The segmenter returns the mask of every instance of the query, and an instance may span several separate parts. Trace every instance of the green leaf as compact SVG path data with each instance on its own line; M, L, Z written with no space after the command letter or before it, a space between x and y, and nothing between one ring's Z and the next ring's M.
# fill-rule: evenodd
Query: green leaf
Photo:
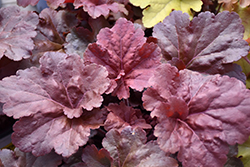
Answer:
M142 19L144 26L148 28L152 27L158 23L158 22L163 21L165 17L169 15L172 11L173 9L176 10L180 10L183 12L191 14L190 8L191 8L196 11L198 11L201 9L202 1L200 0L143 0L145 1L137 0L130 0L131 3L136 6L140 6L141 8L145 8L143 11L143 15L144 15Z
M250 86L250 64L245 60L247 59L242 58L235 63L239 65L240 65L247 78L246 82L246 86L249 90ZM250 54L248 54L246 58L249 60L250 60Z
M240 4L238 4L234 6L234 10L232 11L235 11L240 17L242 21L242 23L245 29L244 35L244 39L246 39L250 38L250 18L249 20L250 12L250 7L242 8L238 5Z
M241 145L238 146L238 157L240 156L243 163L245 167L249 167L250 165L250 136L249 138L246 142Z

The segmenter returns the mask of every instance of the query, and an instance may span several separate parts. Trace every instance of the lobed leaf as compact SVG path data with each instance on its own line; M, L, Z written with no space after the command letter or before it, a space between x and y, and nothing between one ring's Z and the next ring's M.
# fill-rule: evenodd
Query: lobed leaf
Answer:
M109 85L108 73L104 67L94 64L84 66L82 59L78 56L70 56L63 53L51 52L47 52L40 60L40 68L33 67L29 69L17 71L17 76L5 77L0 83L0 101L4 103L3 112L7 115L16 118L22 118L13 126L14 132L12 138L14 145L23 151L28 152L32 151L35 156L39 156L47 154L54 148L57 153L67 157L76 152L79 146L86 144L91 129L99 128L104 122L106 111L97 109L91 110L95 107L100 107L102 103L103 99L101 95L105 92Z
M113 159L113 166L127 166L148 167L152 166L157 167L167 167L165 166L177 167L178 165L177 161L169 156L160 149L158 145L154 142L150 142L146 143L146 135L144 131L138 128L133 129L132 127L128 126L119 133L117 130L113 129L106 133L106 137L104 138L102 143L104 148L108 150L110 154Z
M142 118L142 115L140 110L139 109L135 109L131 108L133 107L127 106L122 102L119 104L111 103L106 108L110 111L104 124L104 128L108 131L112 129L117 129L120 133L125 127L130 126L133 128L139 127L143 129L150 129L152 128L151 125L146 123L145 119Z
M102 103L103 99L101 95L105 92L109 85L109 79L106 78L108 74L105 68L94 64L84 66L82 59L78 56L69 56L63 53L51 52L47 52L40 60L41 65L40 68L33 67L29 69L17 71L17 76L5 77L0 83L0 101L4 103L3 111L6 115L18 118L25 116L29 116L38 112L47 113L57 113L62 111L69 118L80 117L83 112L82 108L86 109L90 111L95 107L100 107Z
M4 56L5 56L12 60L17 61L18 61L22 59L28 58L31 56L31 52L34 47L34 43L32 39L36 36L36 34L35 30L37 26L39 20L37 14L34 13L30 11L22 11L17 7L11 6L13 7L9 7L1 8L0 11L0 16L1 20L0 21L0 59Z
M169 15L172 11L173 10L180 10L187 13L191 13L191 8L196 11L198 11L200 10L202 5L202 1L200 0L148 0L144 1L136 0L130 0L131 3L136 6L140 6L141 8L145 8L143 11L143 19L142 17L143 24L145 27L150 28L154 26L158 23L164 20L165 17Z
M222 12L215 16L215 15L209 12L205 12L200 14L191 21L189 19L188 15L179 11L173 11L163 22L156 25L153 30L153 36L157 38L164 57L167 60L173 65L177 66L180 70L186 68L200 72L203 72L211 74L218 74L216 73L224 74L227 69L226 65L238 60L243 56L248 54L249 47L246 41L243 40L244 28L238 15L234 12Z
M9 166L14 167L42 167L47 166L52 167L56 167L61 164L63 158L54 152L52 152L46 155L38 157L33 156L31 153L25 153L21 151L17 148L16 147L14 151L6 149L0 150L0 165L7 167Z
M222 166L226 162L228 150L228 144L232 145L246 141L250 133L250 114L249 110L250 102L250 91L246 89L244 84L240 81L234 78L229 78L228 76L210 75L206 75L184 69L179 72L176 68L168 64L163 64L157 68L154 75L149 81L152 85L152 88L148 88L143 94L142 98L144 107L151 112L152 117L156 116L159 121L155 128L154 135L159 138L157 140L160 148L167 152L174 153L178 152L178 158L185 167L194 166Z
M48 8L44 8L39 15L39 19L40 19L37 29L36 28L37 35L34 39L35 47L31 54L33 54L32 61L37 62L37 64L39 64L38 62L40 57L46 52L51 51L57 51L62 49L66 39L65 38L65 34L67 34L73 27L77 25L78 21L76 18L76 14L71 13L63 10L58 11Z
M41 156L49 153L53 148L57 154L62 154L63 157L68 157L75 153L78 150L79 146L86 144L90 135L90 129L96 129L100 127L103 123L106 117L106 110L95 109L91 111L82 110L83 114L79 118L75 118L69 119L64 113L59 111L56 113L42 113L40 112L28 117L23 117L18 121L14 124L13 128L14 132L12 136L12 140L13 144L21 150L25 152L32 152L33 155L37 156Z
M109 29L105 28L101 30L97 37L97 43L90 44L86 50L84 54L84 59L86 63L93 62L105 66L109 72L109 77L112 81L112 88L115 88L113 92L112 91L114 89L111 89L112 95L116 96L120 99L124 98L126 100L129 96L129 87L137 90L142 91L144 87L149 87L148 80L152 73L154 68L160 64L160 50L156 44L152 43L148 44L143 36L144 36L144 32L140 29L135 29L133 23L130 22L123 18L119 18L113 28Z

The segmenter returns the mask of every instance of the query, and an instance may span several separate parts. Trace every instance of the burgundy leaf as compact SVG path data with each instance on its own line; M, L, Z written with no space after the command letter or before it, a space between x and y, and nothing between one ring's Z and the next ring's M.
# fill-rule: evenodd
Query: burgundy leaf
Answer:
M39 30L44 34L45 34L48 39L52 41L60 43L60 41L64 41L64 34L69 32L71 29L73 27L77 25L78 21L75 13L73 13L63 10L58 11L49 8L45 8L39 15L39 16L42 21L39 25Z
M51 167L56 167L62 163L62 157L60 156L54 152L52 152L46 155L38 157L33 156L31 153L25 153L21 151L17 148L16 147L14 151L6 149L0 150L0 164L1 166L1 162L4 167L42 167L46 166Z
M246 89L244 84L240 81L234 78L229 78L228 76L210 75L206 75L182 69L179 73L177 69L168 64L164 64L157 68L154 75L149 81L152 85L152 88L148 88L143 94L142 98L144 107L151 112L152 117L156 116L159 121L155 128L154 135L158 137L157 142L164 151L172 153L178 152L178 158L185 167L202 166L221 166L226 162L228 150L228 144L232 145L245 142L250 134L250 114L249 110L250 104L250 91Z
M138 109L133 109L132 107L128 106L127 106L122 102L119 104L112 103L107 107L106 108L110 111L111 111L108 115L106 120L104 124L104 128L108 131L112 129L117 129L120 133L126 126L130 126L134 128L139 127L145 129L150 129L152 128L150 124L147 124L145 120L142 117L141 111Z
M57 113L63 112L68 118L79 117L83 114L82 108L86 109L90 111L95 107L100 107L102 103L103 99L101 95L106 91L110 83L107 77L108 73L105 68L95 64L84 66L82 59L78 56L69 56L63 53L53 52L47 52L40 60L41 65L40 68L33 67L29 69L17 71L17 76L6 77L0 83L0 102L4 103L3 111L6 115L18 118L25 116L29 116L38 112L47 113Z
M39 59L45 52L52 51L57 51L61 49L63 49L63 45L65 42L65 34L69 33L71 29L72 28L77 25L78 21L76 18L76 14L71 13L63 10L57 12L57 11L52 9L46 8L39 14L40 20L37 29L37 35L34 39L35 47L31 54L33 54L32 61L37 63L38 64Z
M130 22L123 18L120 18L116 23L114 27L110 29L106 28L102 29L96 38L98 39L97 43L90 44L86 50L84 56L85 62L93 62L105 66L109 72L109 77L113 82L112 88L116 88L115 89L112 94L120 99L124 98L126 100L129 96L129 87L130 87L139 91L142 91L144 87L149 87L148 80L152 74L154 68L160 64L160 50L156 44L152 43L148 44L143 36L144 36L144 32L140 29L135 29L133 23Z
M110 167L112 163L113 160L112 159L110 156L109 152L105 149L103 148L98 151L98 150L95 145L91 145L90 147L89 145L84 148L82 156L82 160L86 163L88 167L94 167L92 166L99 167Z
M146 137L146 133L141 129L137 128L133 129L132 127L128 126L119 133L117 130L113 129L106 133L106 137L104 138L102 143L104 148L108 150L110 154L114 161L113 164L115 166L125 166L148 167L152 166L156 167L167 167L165 166L177 167L178 165L175 159L171 158L165 153L160 149L156 142L150 142L146 143L147 138Z
M158 43L163 53L165 59L169 60L171 64L176 66L180 69L186 68L200 72L205 72L210 74L214 74L218 73L223 74L225 73L225 65L233 62L248 54L249 47L246 41L241 38L243 38L244 28L237 13L224 11L215 16L215 15L209 12L205 12L200 14L191 21L190 22L188 14L184 14L180 11L173 11L163 22L156 25L153 30L153 36L158 39Z
M83 114L78 118L74 118L70 119L65 116L62 111L55 113L36 113L35 115L27 117L23 117L18 121L17 121L13 127L14 132L12 136L12 140L13 144L21 150L25 152L32 152L33 155L38 156L44 155L50 152L54 148L56 153L61 154L65 157L68 157L75 153L78 150L79 146L82 146L87 143L90 133L90 129L96 129L100 127L103 123L106 117L106 110L95 109L90 111L83 110Z
M32 38L33 38L37 35L36 34L35 30L39 20L37 14L34 13L30 11L22 11L17 7L11 6L13 7L9 7L1 8L0 11L0 19L1 17L0 24L0 60L4 55L7 57L12 60L18 61L24 58L29 58L31 54L32 49L34 48L34 44Z
M74 4L75 8L83 7L83 10L88 13L91 17L95 19L102 15L104 16L108 16L110 10L111 11L115 13L116 13L119 11L120 11L127 14L127 11L123 4L121 4L117 3L112 0L74 0Z

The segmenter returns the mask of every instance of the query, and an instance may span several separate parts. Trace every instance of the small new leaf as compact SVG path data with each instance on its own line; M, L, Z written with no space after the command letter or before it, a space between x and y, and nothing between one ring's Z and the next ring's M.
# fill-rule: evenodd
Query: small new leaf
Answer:
M138 128L133 129L132 127L128 126L119 133L117 130L113 129L108 132L102 143L104 148L108 150L110 154L113 159L113 165L116 166L151 167L151 166L158 167L167 167L165 166L177 167L178 165L176 160L170 157L164 152L160 149L156 142L150 142L146 143L147 137L146 139L146 134L142 129Z
M35 30L39 21L38 16L38 15L33 12L29 11L22 11L17 7L11 6L13 7L9 7L1 8L0 11L0 59L4 56L5 56L12 60L17 61L18 61L24 58L28 58L31 56L32 52L31 52L34 47L34 43L32 39L36 36L36 34Z

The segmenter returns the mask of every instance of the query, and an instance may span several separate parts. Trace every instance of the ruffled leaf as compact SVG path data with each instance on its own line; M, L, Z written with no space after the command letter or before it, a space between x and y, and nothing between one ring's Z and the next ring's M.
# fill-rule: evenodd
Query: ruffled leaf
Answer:
M29 116L38 112L47 113L57 113L62 111L68 118L79 117L83 114L82 108L89 110L91 110L95 107L100 107L102 103L103 99L101 95L106 91L110 83L109 79L107 77L108 73L105 68L94 64L84 66L82 59L78 56L69 56L63 53L51 52L47 52L40 60L41 65L40 68L33 67L22 71L18 71L17 76L13 76L5 78L0 82L0 102L5 103L3 111L6 115L18 118L25 116Z
M23 117L18 121L17 121L13 127L14 132L12 136L12 140L13 144L21 150L25 152L32 152L33 155L37 156L41 156L49 153L53 148L57 154L61 154L65 157L68 157L75 153L79 148L79 146L86 144L90 135L90 129L96 129L100 127L103 123L106 117L106 110L95 109L91 111L82 110L83 114L78 118L74 118L70 119L61 111L57 111L57 113L36 113L35 115L27 117Z
M202 166L221 166L226 162L228 150L228 144L232 145L246 141L250 133L250 114L249 110L250 104L250 91L246 89L244 84L238 80L227 76L221 77L218 75L204 75L187 70L181 70L180 72L174 67L168 64L164 64L157 68L155 74L149 81L152 84L152 88L148 88L143 94L142 98L144 107L151 112L152 117L156 116L159 122L155 128L154 135L159 138L157 140L162 150L167 152L174 153L178 152L178 158L185 167Z
M22 11L17 7L11 6L13 7L9 7L1 8L0 11L0 16L1 20L0 21L0 59L4 56L5 56L12 60L17 61L18 61L24 58L28 58L31 56L31 52L34 47L34 43L32 39L33 38L35 37L37 33L35 31L37 25L39 21L38 18L37 14L34 13L30 11Z
M226 70L224 66L238 60L243 56L248 54L249 47L246 41L243 40L244 28L238 15L234 12L230 13L225 11L215 15L209 12L205 12L200 14L191 21L189 19L188 15L179 11L173 11L163 22L156 25L153 30L153 36L157 38L160 47L164 56L171 64L176 66L180 69L186 68L200 72L205 72L211 74L218 74L216 73L224 74Z
M85 62L93 62L105 66L109 72L109 77L113 83L112 88L115 88L112 95L116 96L120 99L124 98L126 100L129 96L129 87L137 90L142 91L144 87L149 87L148 80L153 72L153 69L160 64L160 50L156 44L152 43L148 44L143 36L144 36L144 32L140 29L135 29L133 23L130 22L123 18L120 18L116 23L114 27L110 29L106 28L101 30L97 37L98 41L95 43L89 45L85 52L84 57Z
M17 148L16 147L14 151L6 149L0 150L0 165L2 165L5 167L42 167L47 166L52 167L56 167L61 164L63 158L54 152L52 152L46 155L38 157L33 156L31 153L25 153L21 151Z
M187 13L191 13L191 8L196 11L198 11L201 9L202 1L200 0L155 0L153 1L149 0L145 1L137 0L130 0L131 3L136 6L140 6L141 8L145 8L143 11L143 19L142 17L143 25L148 28L149 28L154 26L161 21L163 21L165 17L169 15L172 11L173 9L176 10L180 10Z
M114 129L110 130L106 135L102 143L105 149L107 149L114 161L113 164L115 166L127 166L148 167L152 166L157 167L167 167L165 166L177 167L178 165L175 159L171 158L159 148L159 146L154 142L150 142L146 143L146 135L144 131L138 128L134 129L128 126L121 131L121 133Z
M57 51L61 49L63 49L63 45L65 42L65 34L69 33L72 28L77 25L78 20L76 18L76 14L73 14L69 12L65 11L62 10L57 12L57 11L52 9L46 8L39 14L40 20L36 32L37 30L37 35L34 40L35 44L35 47L33 51L33 61L37 61L37 63L39 59L45 52L52 51Z
M132 107L128 106L127 106L122 102L119 104L117 104L113 103L106 107L110 112L108 115L106 120L104 124L104 128L108 131L112 129L117 129L120 133L126 126L130 126L134 128L139 127L143 129L150 129L152 128L151 125L146 123L145 119L142 118L142 115L140 110L138 109L133 109Z
M88 167L94 167L92 166L101 167L111 167L112 161L113 161L109 153L106 149L102 148L103 149L98 150L95 145L90 145L92 146L86 146L83 151L82 158L82 160L86 163Z

